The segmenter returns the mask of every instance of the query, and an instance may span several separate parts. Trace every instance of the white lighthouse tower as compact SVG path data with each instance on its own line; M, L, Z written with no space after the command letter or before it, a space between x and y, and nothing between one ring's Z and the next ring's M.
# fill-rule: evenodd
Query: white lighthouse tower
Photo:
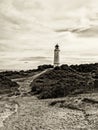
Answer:
M54 52L54 67L59 66L60 62L59 64L59 55L60 49L59 51L59 46L58 43L55 47Z

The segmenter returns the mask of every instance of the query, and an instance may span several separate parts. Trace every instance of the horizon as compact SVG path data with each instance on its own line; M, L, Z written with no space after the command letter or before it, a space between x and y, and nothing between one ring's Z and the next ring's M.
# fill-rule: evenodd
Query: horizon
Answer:
M38 65L47 64L53 64L53 55L55 44L59 43L60 49L60 64L77 64L94 63L98 63L98 29L98 1L88 0L72 0L71 3L67 0L44 0L46 1L40 0L27 0L29 1L21 0L0 0L0 56L0 70L20 70L35 69Z

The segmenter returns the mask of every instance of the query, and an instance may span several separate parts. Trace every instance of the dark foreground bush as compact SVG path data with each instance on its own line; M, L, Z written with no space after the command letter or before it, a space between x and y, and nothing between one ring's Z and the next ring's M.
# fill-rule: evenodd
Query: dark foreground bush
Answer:
M13 82L9 79L4 76L0 75L0 94L5 94L14 93L18 92L18 89L19 85L15 82Z
M94 84L92 79L88 73L88 75L86 74L78 73L72 69L69 68L71 67L66 66L62 66L62 68L56 69L55 68L52 70L48 71L42 75L40 76L31 83L32 89L32 93L37 94L38 94L38 97L42 99L43 97L43 99L48 98L55 98L62 97L75 93L73 94L77 93L76 94L81 92L82 93L93 90L94 88Z

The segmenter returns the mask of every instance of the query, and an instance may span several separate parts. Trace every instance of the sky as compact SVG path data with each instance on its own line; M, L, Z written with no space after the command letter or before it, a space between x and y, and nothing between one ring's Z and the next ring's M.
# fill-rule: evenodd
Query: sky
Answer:
M60 47L60 64L73 64L90 63L94 63L98 61L98 5L98 0L0 0L0 70L7 70L30 69L35 68L39 65L44 64L53 64L53 53L55 44L59 43Z

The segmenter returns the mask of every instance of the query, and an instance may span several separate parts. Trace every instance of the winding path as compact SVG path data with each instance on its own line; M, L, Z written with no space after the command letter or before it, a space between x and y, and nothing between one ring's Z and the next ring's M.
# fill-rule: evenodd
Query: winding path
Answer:
M26 94L31 91L31 87L30 86L31 82L33 82L33 80L37 78L39 76L43 74L47 71L49 71L49 69L45 70L37 74L30 77L22 78L12 80L16 82L20 85L19 90L21 95L20 96L24 95L25 97L25 93Z

